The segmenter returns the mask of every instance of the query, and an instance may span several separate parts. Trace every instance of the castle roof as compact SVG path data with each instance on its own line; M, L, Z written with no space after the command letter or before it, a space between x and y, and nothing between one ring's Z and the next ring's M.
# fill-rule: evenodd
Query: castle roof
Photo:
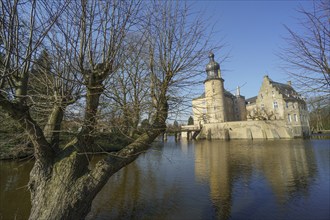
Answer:
M273 81L270 78L269 80L270 84L281 94L282 94L284 100L289 101L302 101L303 99L300 95L300 94L295 91L290 84L285 84Z
M194 100L205 98L205 92L203 93L199 96L195 98L191 99Z
M233 94L226 90L224 90L224 95L227 97L232 98L236 98ZM192 99L195 100L205 98L205 92L203 93L199 96L195 98Z
M219 63L217 63L214 59L214 54L211 52L210 51L209 57L210 61L209 62L206 66L207 78L206 80L214 79L218 79L221 78L220 73L220 67Z
M227 98L228 97L232 99L237 97L233 95L233 94L226 90L224 90L224 94Z
M210 60L206 67L206 70L207 72L212 71L218 71L220 69L220 65L214 60L214 54L211 52L210 51L209 58Z
M257 96L256 96L246 99L246 104L251 104L256 103Z

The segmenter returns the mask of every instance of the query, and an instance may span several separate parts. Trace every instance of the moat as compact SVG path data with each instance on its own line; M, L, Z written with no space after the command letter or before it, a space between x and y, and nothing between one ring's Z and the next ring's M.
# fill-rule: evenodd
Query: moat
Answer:
M260 140L204 141L185 141L175 142L171 136L166 143L157 142L154 147L131 164L112 177L93 202L92 210L87 219L257 219L329 219L330 194L329 190L330 182L330 140L320 140L316 139L306 140L299 139L287 140ZM0 161L1 176L0 219L28 219L30 204L27 186L29 172L32 166L33 161Z

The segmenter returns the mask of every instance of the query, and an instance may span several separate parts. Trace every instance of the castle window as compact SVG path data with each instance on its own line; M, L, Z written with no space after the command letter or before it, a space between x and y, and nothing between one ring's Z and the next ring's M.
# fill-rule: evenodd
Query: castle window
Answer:
M286 108L290 107L289 106L289 103L287 101L286 103Z
M297 123L298 119L297 114L294 114L294 121L296 121Z
M276 92L272 91L272 97L275 97L275 93Z
M263 111L264 107L264 104L261 104L261 108Z
M292 121L291 116L292 115L288 114L288 122L291 122Z
M278 104L277 101L274 101L273 104L273 108L276 109L278 108Z

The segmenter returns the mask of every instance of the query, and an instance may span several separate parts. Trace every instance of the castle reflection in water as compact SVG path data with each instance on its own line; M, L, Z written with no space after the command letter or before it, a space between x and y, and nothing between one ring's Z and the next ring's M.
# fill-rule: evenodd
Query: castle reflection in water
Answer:
M241 209L247 208L251 208L251 197L243 188L248 188L258 194L258 187L263 188L259 183L253 183L254 176L258 174L259 180L265 178L264 181L271 186L272 192L276 198L277 202L284 205L298 193L303 194L308 193L309 184L313 181L316 174L316 164L313 150L310 146L306 146L306 141L302 140L289 141L283 140L270 142L260 141L241 141L237 142L233 141L208 141L200 142L195 145L195 172L196 180L200 182L208 182L210 187L210 195L219 219L227 219L231 213L234 185L241 192L240 199L241 205Z
M330 181L330 140L270 140L192 141L176 142L172 139L165 143L159 142L151 149L112 177L95 199L87 219L195 219L329 219L330 193L329 187ZM30 170L34 161L22 162L0 161L0 168L1 177L0 210L0 219L13 219L18 216L18 219L28 219L30 204L30 196L26 187Z
M274 219L309 219L314 217L318 219L329 215L329 190L325 190L329 185L329 178L321 183L323 176L327 177L329 170L329 153L328 142L321 141L315 144L319 147L317 149L310 140L239 140L223 141L219 140L205 141L187 141L175 142L171 140L164 144L160 143L136 161L113 177L95 200L88 219L100 219L104 218L119 219ZM322 157L316 160L315 151ZM320 166L326 169L321 169L322 174L318 175ZM324 148L325 153L318 152ZM312 191L316 195L310 195ZM319 143L325 147L321 148Z

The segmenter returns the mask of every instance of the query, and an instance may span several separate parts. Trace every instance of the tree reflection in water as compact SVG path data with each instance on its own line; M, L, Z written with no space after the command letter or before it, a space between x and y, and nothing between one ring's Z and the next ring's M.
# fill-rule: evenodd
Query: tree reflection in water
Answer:
M127 167L123 169L111 178L107 184L94 200L92 210L87 219L206 219L329 219L329 186L330 180L329 169L329 140L262 140L244 141L240 140L222 141L184 141L178 142L171 139L165 143L159 143ZM28 191L26 187L30 170L33 162L15 162L1 161L0 165L1 171L1 186L0 219L28 219L30 204Z

